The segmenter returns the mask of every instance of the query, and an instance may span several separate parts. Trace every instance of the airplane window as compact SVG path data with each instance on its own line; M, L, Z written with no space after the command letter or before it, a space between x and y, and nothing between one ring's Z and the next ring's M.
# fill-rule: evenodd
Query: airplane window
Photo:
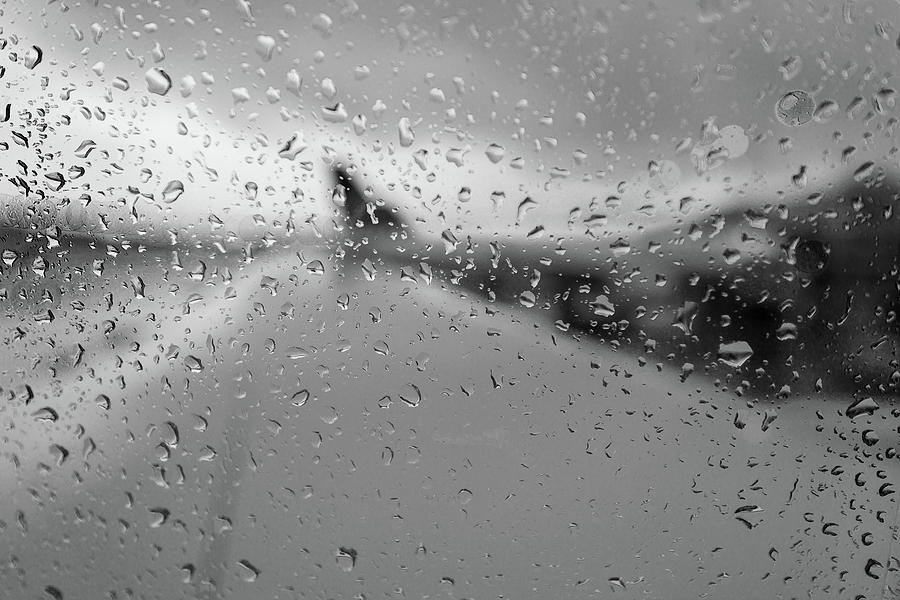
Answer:
M895 0L766 3L759 0L404 2L215 0L113 2L7 0L0 4L0 165L0 596L27 599L747 598L899 598L900 266L897 74L900 69L900 14Z

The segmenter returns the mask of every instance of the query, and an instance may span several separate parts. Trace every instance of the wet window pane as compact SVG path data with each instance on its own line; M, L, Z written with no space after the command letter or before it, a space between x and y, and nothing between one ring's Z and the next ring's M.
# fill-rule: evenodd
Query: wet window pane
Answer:
M353 2L10 2L3 3L0 36L0 339L0 587L9 598L560 598L895 597L898 587L898 254L897 72L900 68L900 20L892 0L776 4L749 0L644 2Z

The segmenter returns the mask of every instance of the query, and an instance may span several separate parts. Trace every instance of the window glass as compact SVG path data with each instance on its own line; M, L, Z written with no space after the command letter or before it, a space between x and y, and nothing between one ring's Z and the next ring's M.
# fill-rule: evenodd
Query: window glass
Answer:
M0 523L0 587L9 598L497 598L892 597L897 594L898 290L896 71L900 68L900 24L893 0L769 4L758 0L403 2L200 0L122 3L7 0L0 35Z

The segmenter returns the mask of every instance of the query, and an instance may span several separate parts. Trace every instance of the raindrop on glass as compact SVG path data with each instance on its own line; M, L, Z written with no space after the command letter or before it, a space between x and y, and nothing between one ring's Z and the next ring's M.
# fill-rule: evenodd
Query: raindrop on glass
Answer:
M790 127L796 127L804 125L812 119L816 108L815 100L805 91L798 90L789 92L780 98L776 105L776 115L779 121L783 124Z
M161 69L155 67L148 70L145 74L145 78L148 91L154 94L165 96L172 87L172 83L171 79L167 73Z

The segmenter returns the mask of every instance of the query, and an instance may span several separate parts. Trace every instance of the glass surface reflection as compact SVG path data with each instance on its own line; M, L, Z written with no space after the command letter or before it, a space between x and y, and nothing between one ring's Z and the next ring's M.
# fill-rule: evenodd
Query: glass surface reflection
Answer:
M899 59L895 2L772 4L754 2L502 3L238 2L4 4L0 62L3 174L0 190L0 396L0 529L5 537L0 583L9 598L651 597L893 597L897 592L898 270L895 70Z

